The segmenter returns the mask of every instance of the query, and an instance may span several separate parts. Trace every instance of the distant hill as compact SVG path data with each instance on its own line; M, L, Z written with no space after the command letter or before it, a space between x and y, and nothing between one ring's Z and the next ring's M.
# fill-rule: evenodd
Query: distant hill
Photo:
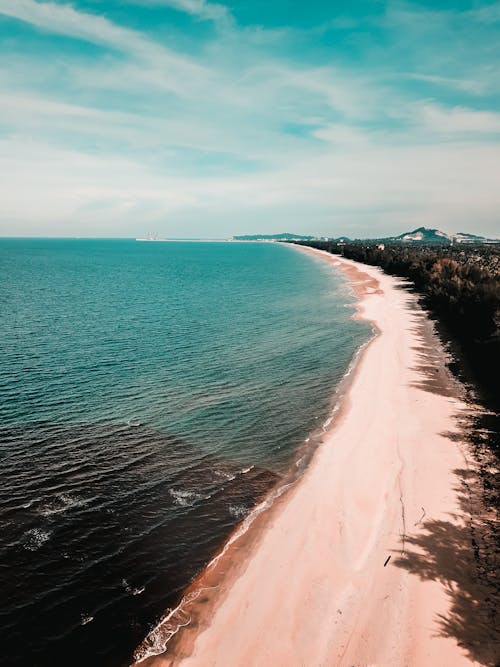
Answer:
M395 241L429 243L437 243L441 244L444 242L448 242L451 240L449 235L437 229L428 229L424 227L420 227L413 231L404 233L391 239Z
M401 234L397 236L381 239L387 242L398 242L416 244L448 244L452 242L459 243L494 243L498 241L480 236L463 232L452 234L448 234L437 229L433 229L421 227L412 231Z
M454 239L459 242L479 243L486 242L498 242L498 239L490 239L480 236L468 233L459 232L453 235Z
M303 241L326 240L340 242L346 242L351 240L346 236L333 239L328 237L324 237L289 233L279 233L281 234L259 235L236 235L232 237L232 240L239 241L290 241L294 240L299 241Z
M394 236L389 237L365 239L359 239L356 241L365 241L391 243L434 245L447 245L453 242L462 244L473 243L499 243L499 240L491 239L477 235L463 232L449 234L439 230L423 227ZM335 243L344 242L348 243L352 240L348 236L343 236L335 238L296 234L290 233L281 233L277 234L272 234L236 235L231 238L235 241L296 241L300 242L309 241L327 241Z

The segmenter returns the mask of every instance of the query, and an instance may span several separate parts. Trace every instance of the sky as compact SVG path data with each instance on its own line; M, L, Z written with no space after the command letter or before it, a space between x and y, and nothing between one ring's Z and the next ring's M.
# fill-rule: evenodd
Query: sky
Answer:
M381 1L377 0L233 0L219 3L206 0L0 0L0 236L74 236L135 237L152 232L162 237L226 237L233 234L290 232L358 238L396 234L422 226L500 237L500 2L459 0Z

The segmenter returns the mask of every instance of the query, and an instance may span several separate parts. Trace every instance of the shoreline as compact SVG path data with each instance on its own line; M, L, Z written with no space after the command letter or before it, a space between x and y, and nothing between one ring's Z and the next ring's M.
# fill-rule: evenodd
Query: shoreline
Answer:
M469 409L450 387L437 391L435 381L426 387L417 363L423 350L413 320L427 319L417 307L413 297L396 286L402 282L370 267L320 251L298 247L342 269L357 297L356 316L371 322L375 333L360 349L334 419L301 477L283 488L270 507L258 506L249 528L242 523L220 552L187 590L180 606L157 627L159 646L169 639L168 652L136 663L156 667L171 665L272 665L395 664L471 664L471 649L458 637L440 632L439 617L446 618L450 592L445 584L412 571L423 547L413 534L417 528L428 530L428 520L441 523L453 517L452 525L460 529L463 522L458 512L460 499L453 487L453 471L469 467L454 424L456 414ZM408 543L418 547L409 558Z
M380 333L374 322L370 322L372 332L369 338L355 351L346 371L331 395L329 411L322 426L309 433L306 439L298 448L286 476L266 493L248 515L233 531L212 559L186 588L177 606L168 610L163 617L135 650L132 667L163 667L177 663L178 644L182 644L181 652L185 653L186 636L196 633L205 623L209 610L213 610L221 596L226 594L232 580L244 567L275 513L304 476L323 440L342 417L349 389L354 380L359 365L367 348ZM364 291L349 280L346 274L347 286L354 296L352 319L360 319L360 299ZM332 255L301 246L289 246L301 252L319 257L320 261L328 260ZM222 568L213 568L223 558Z

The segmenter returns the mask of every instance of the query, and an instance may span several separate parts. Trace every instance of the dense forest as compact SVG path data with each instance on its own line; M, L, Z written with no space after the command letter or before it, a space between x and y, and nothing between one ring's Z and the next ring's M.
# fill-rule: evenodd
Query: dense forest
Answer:
M479 388L486 403L496 410L500 408L500 245L481 244L436 246L356 242L343 244L332 241L304 241L300 244L320 249L368 264L380 266L385 272L410 279L423 298L424 305L441 325L440 330L458 349L459 354L466 363L467 373Z

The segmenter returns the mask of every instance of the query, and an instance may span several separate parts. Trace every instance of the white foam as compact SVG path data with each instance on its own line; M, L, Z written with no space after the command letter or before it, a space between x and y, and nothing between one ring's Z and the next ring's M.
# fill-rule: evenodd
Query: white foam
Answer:
M179 506L184 507L192 506L196 502L207 497L198 492L186 490L169 488L169 493L172 497L174 499L174 503Z
M34 528L26 532L24 536L25 540L25 547L27 550L34 551L38 550L41 546L49 540L52 533L52 531L42 529L38 528Z
M208 565L207 568L213 568L224 555L232 544L244 534L245 534L256 518L263 512L271 507L274 501L282 495L294 482L290 482L278 488L273 493L268 496L251 511L246 517L235 532L228 540L219 554L216 555Z
M234 474L228 473L223 471L215 470L214 473L216 477L221 478L227 481L231 481L235 479L236 475Z
M86 504L88 500L83 499L64 493L58 494L51 500L40 507L39 512L41 515L47 517L56 514L61 513L73 508Z
M144 641L138 648L134 654L134 660L141 663L148 658L165 652L168 644L172 637L176 635L181 628L187 626L191 621L189 614L184 610L184 606L198 598L203 591L214 589L216 587L203 587L184 596L177 607L169 611L159 624L150 632ZM278 488L261 502L246 517L224 546L220 553L213 558L206 568L213 568L225 554L231 545L245 533L260 514L272 506L273 502L292 486L294 482L290 482ZM170 623L176 614L181 616L179 621ZM252 465L247 472L253 467Z
M228 506L228 510L231 515L235 518L241 518L247 514L248 508L243 505L240 505L232 504Z
M168 643L173 636L183 627L187 626L191 622L191 617L183 611L182 606L195 599L202 591L208 589L201 589L195 594L191 593L184 597L182 599L178 606L168 612L162 620L147 636L143 642L136 650L133 657L134 661L141 662L152 656L158 655L165 652ZM174 621L170 626L171 620L176 615L180 617L176 622Z
M129 583L126 579L122 579L122 585L128 593L130 593L134 596L136 596L142 594L145 590L145 586L140 587L132 588Z
M170 611L150 633L136 651L133 658L137 662L142 662L148 658L165 652L169 642L178 632L181 628L190 624L191 618L183 607L199 597L201 593L210 588L201 588L183 597L178 606ZM279 497L298 481L295 479L275 489L247 515L225 544L221 551L208 563L207 569L213 568L227 552L231 545L247 532L257 517L263 512L269 509ZM364 350L376 334L376 330L372 327L372 337L357 349L342 379L347 380L355 368ZM190 504L187 499L195 497L200 500L203 496L194 492L170 489L169 492L177 503L184 506ZM329 427L341 404L337 401L328 418L323 425L323 430ZM229 505L229 511L240 511L240 505ZM253 465L242 470L240 474L246 474L255 467ZM304 460L304 456L295 463L298 468ZM304 442L309 443L311 438L307 437ZM346 303L346 307L353 307ZM178 620L171 620L178 616ZM341 392L338 388L336 393Z

